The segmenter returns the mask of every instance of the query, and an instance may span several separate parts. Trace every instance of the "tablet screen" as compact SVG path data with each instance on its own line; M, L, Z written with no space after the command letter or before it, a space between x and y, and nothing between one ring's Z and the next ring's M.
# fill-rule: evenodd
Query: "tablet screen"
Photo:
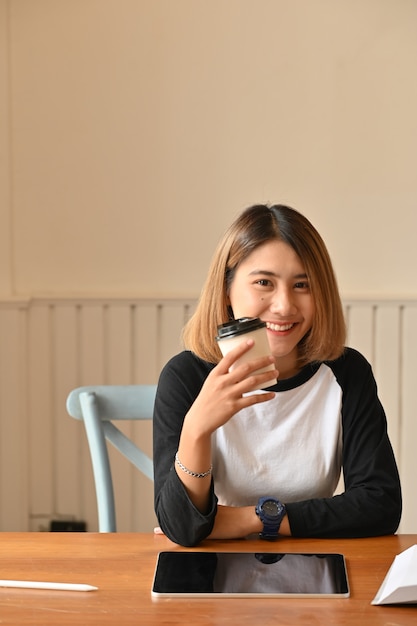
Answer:
M349 597L349 590L345 560L342 554L327 554L228 552L205 552L167 551L159 553L155 573L152 590L153 596L192 596L251 597L255 596L272 597L280 596L293 597L307 596L328 597Z

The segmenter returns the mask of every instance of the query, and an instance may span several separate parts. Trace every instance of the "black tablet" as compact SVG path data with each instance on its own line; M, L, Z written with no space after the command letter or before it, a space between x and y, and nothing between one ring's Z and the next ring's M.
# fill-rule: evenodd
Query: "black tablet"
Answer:
M157 597L165 596L188 597L214 596L221 597L331 597L345 598L350 596L345 558L342 554L327 553L214 552L192 551L165 551L158 554L151 595Z

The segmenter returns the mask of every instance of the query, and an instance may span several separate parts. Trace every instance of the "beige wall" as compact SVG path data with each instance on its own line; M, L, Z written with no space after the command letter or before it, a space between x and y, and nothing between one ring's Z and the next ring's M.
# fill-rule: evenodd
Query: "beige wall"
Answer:
M417 127L417 0L33 0L0 0L0 468L0 530L38 530L49 520L72 513L94 525L95 506L91 481L85 486L88 463L83 432L65 413L67 391L79 384L153 382L163 362L180 347L177 342L184 317L181 297L198 295L214 247L223 229L244 206L259 201L286 202L301 209L323 233L335 262L343 296L360 298L348 306L349 341L373 362L402 476L405 504L402 531L415 532L417 516L414 494L416 469L415 374L417 290L416 275L417 179L416 175ZM153 521L133 525L129 499L123 501L123 528L149 530ZM132 362L132 340L145 363L143 368ZM147 295L174 296L179 302L148 301ZM163 323L155 343L146 324L156 329ZM152 491L149 487L147 512L152 514Z
M0 0L0 295L4 297L43 294L128 294L196 295L199 291L213 248L225 226L244 206L257 201L282 201L294 205L312 219L328 242L344 296L415 296L417 202L416 163L417 129L417 2L413 0L174 0Z
M10 94L9 83L9 46L8 36L9 32L7 6L6 0L0 0L0 295L12 293L12 239L10 230L11 208L10 188L11 188L10 156L9 152L10 140L9 130L10 124L9 98Z

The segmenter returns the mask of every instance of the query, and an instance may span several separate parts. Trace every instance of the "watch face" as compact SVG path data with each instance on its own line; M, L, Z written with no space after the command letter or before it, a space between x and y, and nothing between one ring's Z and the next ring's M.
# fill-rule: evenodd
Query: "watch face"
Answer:
M274 517L278 515L280 511L280 509L276 501L270 500L268 500L263 503L262 508L263 511L266 515Z

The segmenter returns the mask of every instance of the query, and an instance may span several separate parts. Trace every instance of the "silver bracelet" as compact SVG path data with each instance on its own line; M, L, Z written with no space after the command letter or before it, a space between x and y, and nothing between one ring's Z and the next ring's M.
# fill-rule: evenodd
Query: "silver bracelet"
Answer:
M178 451L175 456L175 461L182 471L194 478L204 478L212 473L213 468L211 464L210 468L206 471L201 473L191 471L186 467L183 465L178 456Z

